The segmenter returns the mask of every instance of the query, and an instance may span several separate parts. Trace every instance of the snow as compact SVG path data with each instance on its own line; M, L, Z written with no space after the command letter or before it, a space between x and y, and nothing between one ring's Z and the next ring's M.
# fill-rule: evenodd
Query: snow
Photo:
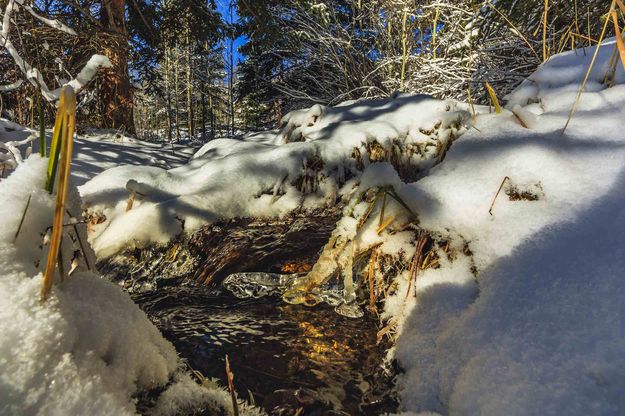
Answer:
M456 108L454 103L435 100L429 97L400 95L392 99L352 102L331 109L318 105L286 115L282 129L248 136L244 141L229 139L215 140L204 146L187 165L168 170L154 168L124 167L108 170L81 187L81 194L90 211L101 213L108 219L98 226L90 238L99 257L108 257L126 248L166 242L182 232L191 233L206 224L219 219L241 217L279 217L299 207L314 207L335 202L348 176L359 175L354 152L360 153L363 166L370 165L369 147L376 144L386 148L405 148L404 153L398 152L401 163L414 172L425 171L435 163L437 143L446 142L464 132L469 113ZM131 180L142 187L141 198L136 199L132 210L126 211L128 195L127 184Z
M625 73L619 65L614 86L608 89L603 82L615 41L604 42L577 110L566 132L562 132L592 56L574 51L552 57L506 98L506 110L494 115L485 107L476 107L477 115L471 118L468 105L421 96L399 95L388 99L348 102L335 107L315 106L288 114L279 129L248 135L243 140L219 139L204 145L187 164L175 167L181 159L166 159L166 149L130 140L112 145L110 137L85 139L77 161L78 181L97 175L79 188L86 209L107 217L89 236L100 259L128 248L160 244L216 220L239 217L276 218L300 208L316 208L342 200L346 209L320 259L307 278L322 282L341 266L346 299L354 297L352 267L355 255L370 250L404 261L405 268L396 272L381 314L397 341L388 357L396 359L404 371L397 379L402 414L608 415L625 413L625 359L625 307L623 303L625 255L621 242L625 227ZM132 393L174 379L178 380L161 396L155 414L186 412L189 402L228 406L228 395L217 389L200 390L187 375L179 374L175 352L124 294L86 271L55 287L53 302L42 307L36 302L40 278L34 264L43 253L34 250L52 212L51 198L40 190L44 163L33 155L0 185L0 203L10 211L0 228L0 299L7 303L0 311L0 366L3 379L0 402L9 413L133 413ZM417 269L415 283L408 268L424 234L431 237L438 268ZM50 214L29 218L17 244L11 241L28 194L32 193L33 211ZM374 270L374 279L385 278Z
M613 415L625 412L624 386L625 308L620 298L625 286L622 276L623 252L620 236L625 232L623 190L625 158L625 75L619 67L616 86L607 90L601 83L607 67L598 64L591 76L591 82L564 137L561 132L591 58L572 52L554 57L509 96L508 109L519 108L536 118L531 130L521 127L510 113L479 116L476 125L481 133L472 130L457 141L443 162L424 179L411 185L422 228L468 240L479 275L475 278L465 264L428 271L419 277L418 296L408 307L396 296L387 301L387 316L406 316L393 356L406 371L398 380L402 409L460 415L489 414L523 415L532 414ZM537 201L512 201L502 191L491 215L487 212L495 194L505 176L512 178L513 186L541 192ZM598 62L608 62L614 46L612 40L602 46Z
M75 137L71 176L73 185L80 186L104 171L121 165L128 166L156 166L162 168L171 168L186 164L194 154L197 148L196 144L188 141L171 143L161 143L142 141L122 134L113 130L91 130ZM0 118L0 149L8 145L12 145L20 151L18 157L13 157L12 152L0 153L0 166L5 165L7 169L12 169L29 154L39 152L39 133L33 130ZM48 144L51 140L51 131L46 131L46 138Z
M104 213L108 220L91 236L99 256L108 256L128 247L160 243L219 218L248 217L277 217L298 207L316 207L342 198L347 204L344 215L310 278L321 281L338 265L343 265L346 293L353 282L348 270L355 253L374 248L381 253L409 259L417 245L414 228L396 227L414 220L402 201L418 216L418 227L449 246L448 256L436 245L439 267L419 271L413 286L409 270L398 272L381 316L397 330L397 343L390 356L405 370L397 382L403 411L461 415L486 414L576 414L619 414L625 412L625 402L619 393L624 389L625 308L622 303L624 254L619 241L625 230L625 202L621 196L625 180L625 75L619 65L614 88L602 85L615 41L602 45L597 64L565 135L563 129L592 56L575 51L552 57L507 98L503 114L491 114L487 108L477 107L477 117L470 119L467 105L402 94L389 100L349 102L333 108L318 106L287 114L280 129L248 136L242 141L227 139L207 144L188 165L175 169L123 167L104 172L80 189L91 210ZM383 219L379 207L366 219L372 199L358 197L377 187L392 189L401 201L388 197ZM143 195L134 210L126 211L127 188ZM378 143L385 151L398 143L398 161L376 148ZM381 221L390 218L391 228L382 230ZM489 212L499 186L503 188ZM115 195L113 202L101 195ZM450 152L442 151L453 141Z
M58 278L50 299L44 304L39 303L42 280L41 267L47 251L44 236L53 219L54 199L44 189L47 160L33 154L6 179L0 181L0 203L3 208L0 230L0 376L0 414L66 415L73 414L106 415L136 415L134 394L170 383L153 412L160 415L175 414L176 409L230 411L232 407L229 396L216 386L201 387L183 373L174 347L166 341L145 315L120 288L88 271L84 259L78 261L76 271L62 282ZM63 247L63 259L72 259L71 232L66 231ZM76 190L67 208L73 213L78 207ZM28 200L30 204L19 235L16 231ZM85 225L76 225L83 233Z

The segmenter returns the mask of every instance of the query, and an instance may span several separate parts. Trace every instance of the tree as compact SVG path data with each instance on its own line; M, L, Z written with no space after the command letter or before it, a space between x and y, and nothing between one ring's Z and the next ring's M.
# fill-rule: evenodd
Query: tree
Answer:
M128 34L126 23L126 0L102 0L100 8L100 18L103 30L102 36L105 38L104 55L108 57L112 65L106 72L104 80L100 88L100 96L104 109L104 127L123 130L131 134L135 132L133 98L129 74L128 61L129 57Z

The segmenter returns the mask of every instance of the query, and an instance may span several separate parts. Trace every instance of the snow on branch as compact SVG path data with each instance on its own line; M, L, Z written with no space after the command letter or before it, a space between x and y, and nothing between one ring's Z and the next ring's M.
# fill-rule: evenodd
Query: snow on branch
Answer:
M78 34L74 30L65 25L61 22L57 20L47 18L36 13L33 8L29 5L23 5L23 2L24 1L17 0L19 4L20 4L34 17L43 23L56 29L71 35L75 36Z
M21 80L19 80L15 82L14 83L0 86L0 92L6 92L14 90L20 87L23 83L23 81Z
M25 60L20 55L9 37L11 17L14 12L19 10L19 6L24 7L29 13L42 22L56 29L75 36L77 34L70 28L58 21L45 18L36 13L30 5L24 5L24 0L9 0L5 10L0 28L0 42L9 53L18 67L24 74L28 82L40 89L45 99L51 102L55 101L59 99L62 87L52 90L46 84L40 71L32 66ZM66 85L70 85L74 90L77 93L87 84L91 81L100 67L109 68L112 66L108 58L102 55L93 55L74 80L68 82ZM15 84L6 87L7 89Z

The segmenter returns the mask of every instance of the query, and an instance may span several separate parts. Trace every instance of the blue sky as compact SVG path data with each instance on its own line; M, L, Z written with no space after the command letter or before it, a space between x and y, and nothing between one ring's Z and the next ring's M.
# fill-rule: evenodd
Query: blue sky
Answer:
M235 2L232 2L229 0L217 0L217 11L222 15L224 20L229 23L234 23L238 21L238 17L237 10ZM238 48L245 43L245 37L240 37L235 40L234 47L235 63L243 59L243 56L239 53ZM230 16L230 10L229 10L231 3L232 3L232 22ZM229 48L229 42L225 45Z

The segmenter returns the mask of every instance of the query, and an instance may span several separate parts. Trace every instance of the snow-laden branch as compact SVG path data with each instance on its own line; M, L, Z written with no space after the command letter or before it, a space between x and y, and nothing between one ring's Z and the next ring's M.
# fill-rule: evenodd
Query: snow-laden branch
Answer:
M26 159L30 154L32 150L32 142L37 138L37 134L34 133L29 135L26 139L15 141L0 142L0 168L5 169L14 169ZM5 120L1 120L0 123L4 124L8 127L10 126L9 122ZM27 146L22 155L22 150L19 150L25 146ZM0 125L0 129L3 128L1 124Z
M0 86L0 92L6 92L14 90L20 87L23 83L23 81L21 80L19 80L15 82L14 83Z
M21 2L17 0L31 15L43 23L56 29L71 35L75 36L78 34L74 30L65 25L61 22L57 20L53 19L49 19L45 17L40 15L36 12L34 10L31 5L23 5L23 0Z
M24 5L24 0L9 0L5 9L0 29L0 43L9 53L18 67L25 76L26 80L39 89L45 99L51 102L55 101L59 99L62 88L51 90L45 82L41 73L38 69L34 67L21 57L11 40L9 36L11 18L12 14L18 10L19 6L23 6L32 15L44 23L58 30L74 35L76 34L73 30L58 21L45 18L39 15L28 5ZM108 58L102 55L93 55L80 72L77 77L66 84L71 86L77 94L87 84L92 80L100 67L109 68L112 66Z

